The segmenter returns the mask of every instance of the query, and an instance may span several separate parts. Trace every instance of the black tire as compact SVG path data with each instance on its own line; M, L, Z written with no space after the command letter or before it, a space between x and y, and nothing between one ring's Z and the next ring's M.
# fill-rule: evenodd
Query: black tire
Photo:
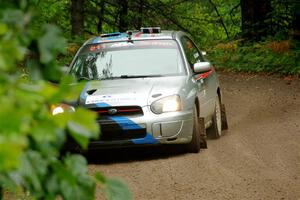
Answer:
M201 137L200 148L203 149L207 149L208 148L207 145L206 136L202 138ZM205 131L205 128L204 129Z
M228 125L226 113L225 105L223 104L222 103L221 110L221 116L222 126L222 130L228 130Z
M215 108L214 113L212 119L212 124L207 130L207 136L211 139L217 139L221 137L222 131L221 108L221 104L219 98L218 96L215 102Z
M193 153L198 153L201 147L206 148L207 148L207 146L205 138L205 133L204 120L199 119L198 116L196 106L194 106L194 119L193 132L192 139L190 143L186 145L187 151Z

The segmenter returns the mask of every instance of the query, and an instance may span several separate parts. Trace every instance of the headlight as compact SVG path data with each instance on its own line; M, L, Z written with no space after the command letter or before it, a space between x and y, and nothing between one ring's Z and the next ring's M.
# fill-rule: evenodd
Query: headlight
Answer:
M169 96L156 101L152 103L150 107L153 113L154 112L155 114L159 114L167 112L172 112L181 110L181 104L180 97L177 95L171 95L173 96Z
M56 115L64 112L75 112L75 108L72 106L65 104L57 104L59 105L55 105L51 106L51 111L52 115Z

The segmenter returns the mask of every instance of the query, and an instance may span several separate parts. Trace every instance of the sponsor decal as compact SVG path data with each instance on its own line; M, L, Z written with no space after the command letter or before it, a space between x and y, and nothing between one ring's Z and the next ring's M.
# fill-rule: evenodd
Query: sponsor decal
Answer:
M138 99L135 97L131 97L128 95L97 95L93 96L87 96L86 99L85 103L86 105L90 104L107 103L117 103L124 102L135 101Z
M199 56L199 53L197 52L193 55L196 60Z
M109 47L113 47L111 48L116 47L122 47L131 46L135 44L125 41L127 42L118 42L114 43Z
M100 49L104 49L105 48L104 45L102 45L98 44L100 45L94 45L90 46L89 50L92 51L96 51Z
M195 79L197 80L204 79L208 77L214 72L214 68L213 68L209 71L201 74Z
M139 32L133 36L136 38L137 38L141 36L142 32Z

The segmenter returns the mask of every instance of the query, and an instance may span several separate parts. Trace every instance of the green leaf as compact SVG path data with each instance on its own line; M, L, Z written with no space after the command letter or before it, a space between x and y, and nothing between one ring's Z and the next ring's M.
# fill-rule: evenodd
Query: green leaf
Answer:
M87 174L88 171L86 165L87 167L87 162L85 158L83 156L79 155L70 155L72 156L68 156L65 160L66 166L71 169L72 169L73 174L76 176L84 175Z
M64 76L61 80L60 84L55 93L52 93L51 97L50 95L49 97L49 101L52 103L59 103L62 101L72 101L77 100L78 97L84 86L82 83L77 83L75 82L75 78L72 76ZM46 91L44 94L47 95Z
M27 146L27 142L25 137L17 136L4 136L0 131L0 172L13 170L19 167L21 157L26 146Z
M61 32L57 27L57 26L47 24L49 25L43 25L42 29L44 33L42 37L38 39L38 44L39 50L41 54L40 61L41 63L46 64L51 62L56 59L55 57L58 52L62 52L63 53L65 51L66 41L65 39L61 37Z
M80 155L69 155L63 158L64 164L59 163L55 163L54 167L56 179L58 183L60 191L64 199L69 200L78 200L85 199L90 200L94 199L95 189L95 184L90 177L87 172L87 163L85 159ZM52 189L56 190L52 183Z
M78 108L77 110L76 108L76 112L70 114L70 118L67 124L68 129L71 135L79 145L83 148L87 148L89 139L93 138L94 140L98 137L100 130L99 126L96 122L96 116L97 118L97 114L82 108Z
M5 34L8 30L8 28L6 24L2 23L0 23L0 36Z
M27 182L25 182L27 188L29 188L37 194L43 192L43 180L46 174L48 173L47 166L48 165L47 160L44 159L39 152L30 150L26 152L22 158L22 164L20 169L20 173L25 181Z
M105 175L104 177L101 173L97 172L94 174L94 176L97 182L100 182L98 183L102 184L106 183L106 180Z
M104 186L103 190L108 200L131 200L132 198L132 196L127 186L121 181L117 179L107 179L107 180Z

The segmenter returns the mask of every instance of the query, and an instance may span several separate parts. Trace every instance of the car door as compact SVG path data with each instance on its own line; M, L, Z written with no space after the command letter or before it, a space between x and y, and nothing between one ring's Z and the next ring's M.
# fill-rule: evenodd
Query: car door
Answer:
M208 93L208 82L206 78L203 78L203 74L200 74L194 73L193 76L198 86L198 98L200 102L200 117L204 118L206 123L209 119L210 113L211 111L209 103L210 99ZM201 53L191 39L186 36L181 37L181 41L186 58L192 71L193 71L193 65L198 62L204 62L204 59Z

